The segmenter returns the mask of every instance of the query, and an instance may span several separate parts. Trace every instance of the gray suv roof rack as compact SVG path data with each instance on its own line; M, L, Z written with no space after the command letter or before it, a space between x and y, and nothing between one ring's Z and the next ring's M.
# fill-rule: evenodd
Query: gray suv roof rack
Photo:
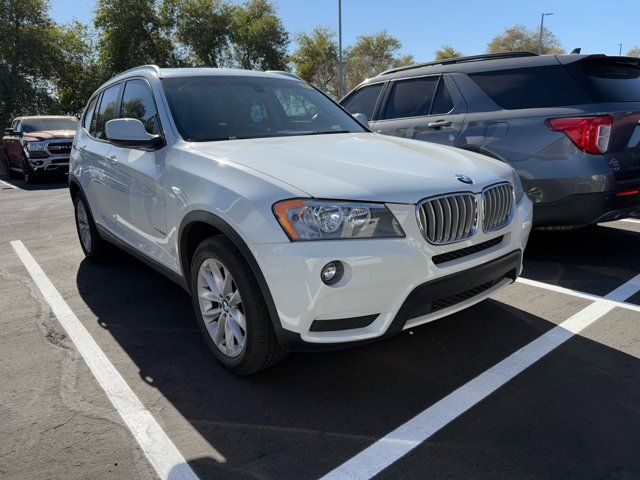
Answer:
M387 70L381 73L380 76L401 71L419 68L428 66L453 64L477 61L523 57L537 56L536 53L525 51L519 51L517 52L512 52L494 53L446 59L437 61L422 63L399 67Z

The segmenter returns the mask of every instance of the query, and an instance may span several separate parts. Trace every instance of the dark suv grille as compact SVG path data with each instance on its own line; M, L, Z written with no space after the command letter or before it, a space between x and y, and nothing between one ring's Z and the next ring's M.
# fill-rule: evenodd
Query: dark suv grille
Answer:
M504 183L485 189L482 194L483 198L483 228L485 232L490 232L498 230L504 227L510 223L512 218L513 202L513 189L510 183Z
M70 154L72 145L72 142L50 142L47 148L50 154L55 155L66 154Z
M417 211L418 222L424 236L431 244L447 244L464 240L474 235L477 229L478 209L478 202L476 196L470 193L456 193L426 200L419 204Z
M495 238L481 243L457 250L433 256L432 259L433 263L437 265L464 257L490 248L501 243L503 239L502 235Z

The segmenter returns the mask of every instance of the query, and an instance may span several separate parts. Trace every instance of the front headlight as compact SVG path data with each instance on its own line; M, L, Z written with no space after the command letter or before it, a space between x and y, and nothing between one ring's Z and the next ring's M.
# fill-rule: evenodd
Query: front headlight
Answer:
M519 204L525 194L523 186L520 177L517 172L513 169L513 183L515 196L516 204Z
M37 152L46 151L47 149L47 143L43 142L27 142L27 150L33 152Z
M273 211L278 221L291 241L378 238L405 237L405 235L397 220L385 205L372 203L333 201L305 199L292 199L278 202L273 207Z

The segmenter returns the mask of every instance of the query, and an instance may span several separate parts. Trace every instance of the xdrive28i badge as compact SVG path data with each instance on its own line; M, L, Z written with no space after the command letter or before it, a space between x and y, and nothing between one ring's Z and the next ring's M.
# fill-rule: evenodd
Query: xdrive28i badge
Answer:
M473 180L469 177L465 175L459 174L454 176L456 177L455 178L461 182L467 184L473 184Z

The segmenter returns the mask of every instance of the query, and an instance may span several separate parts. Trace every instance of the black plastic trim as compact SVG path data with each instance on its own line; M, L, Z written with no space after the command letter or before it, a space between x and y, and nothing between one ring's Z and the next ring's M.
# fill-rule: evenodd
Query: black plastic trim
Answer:
M372 315L337 319L315 320L311 323L310 331L315 332L340 331L367 327L368 326L375 321L379 314L374 314Z
M458 259L488 249L501 243L504 237L503 234L493 239L477 244L464 248L441 254L433 256L432 260L435 265L437 265Z

